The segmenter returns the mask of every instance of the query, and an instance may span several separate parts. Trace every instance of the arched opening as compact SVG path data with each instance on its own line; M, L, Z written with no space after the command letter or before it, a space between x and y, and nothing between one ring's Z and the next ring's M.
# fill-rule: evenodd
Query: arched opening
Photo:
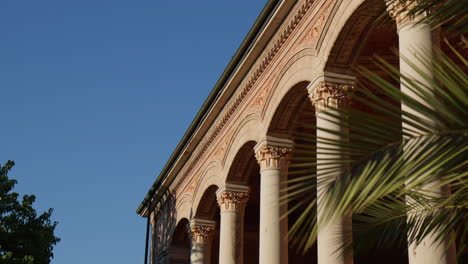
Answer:
M286 195L286 189L291 195L292 191L285 187L291 187L291 181L300 177L315 172L315 167L311 167L308 171L294 166L299 163L298 159L299 151L303 143L297 135L304 133L312 136L315 135L315 130L308 125L315 125L315 110L308 96L307 86L309 82L300 82L291 88L282 100L280 104L277 108L269 127L268 134L270 136L282 138L292 139L294 143L292 152L286 157L289 167L283 168L282 183L283 195ZM281 210L283 215L288 215L281 221L285 241L283 241L283 250L287 251L287 255L288 263L293 263L297 264L304 263L317 263L317 248L315 244L305 252L296 243L292 243L288 241L287 233L298 219L306 207L310 202L314 202L316 196L316 192L313 187L311 192L299 197L290 197L287 203L282 206ZM315 186L315 182L309 183ZM293 210L289 209L296 208Z
M397 54L399 44L396 24L388 15L384 1L369 1L365 2L353 13L344 26L334 44L325 67L325 73L341 74L354 77L358 86L368 88L373 94L386 101L398 106L401 103L390 100L383 91L373 85L356 69L363 67L398 86L398 83L390 78L387 73L373 63L377 55L395 68L399 69L399 58ZM382 242L381 235L385 230L385 226L378 228L369 228L359 224L354 215L353 222L354 263L408 263L407 247L405 234L402 229L400 242ZM367 114L385 118L364 104L355 101L351 103L351 111L354 109ZM397 131L401 131L401 124L395 123L394 125ZM348 132L352 135L360 135L352 129ZM358 143L360 139L351 136L351 140ZM350 123L359 123L359 120L350 119ZM371 100L363 95L355 93L359 97Z
M253 264L259 263L259 235L260 213L260 169L255 158L254 149L256 142L251 141L244 144L238 152L231 165L227 179L227 183L248 186L250 190L249 195L249 199L246 205L243 217L244 221L243 250L243 264Z
M220 220L220 210L216 198L216 191L218 190L218 186L212 185L206 189L199 203L198 207L194 216L197 219L210 220L215 222L215 228L213 232L210 236L207 242L208 249L207 253L211 262L209 263L218 263L219 259Z
M190 263L190 240L188 232L189 225L189 221L185 218L180 220L176 227L172 236L170 245L168 251L169 263L181 264Z

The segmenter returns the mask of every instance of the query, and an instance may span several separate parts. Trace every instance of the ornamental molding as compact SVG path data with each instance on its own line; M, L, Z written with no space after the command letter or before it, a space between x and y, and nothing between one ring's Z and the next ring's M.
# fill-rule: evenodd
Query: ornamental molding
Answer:
M215 229L215 223L214 221L199 219L193 219L190 223L190 227L189 234L192 238L192 242L194 243L201 244L206 244L213 233Z
M315 45L317 50L320 45L317 45L320 37L324 30L331 11L336 1L326 1L318 10L312 21L313 25L304 35L305 35L300 42L300 44Z
M249 188L245 186L233 185L226 185L228 186L222 187L218 190L216 194L218 203L220 207L221 212L232 211L238 212L244 209L247 202L249 198Z
M267 52L263 52L263 57L258 59L259 63L256 63L256 68L252 67L249 73L251 77L245 78L249 81L244 82L243 87L232 102L225 113L213 127L214 128L207 138L207 139L201 146L196 154L195 154L193 159L186 168L185 171L174 186L174 191L177 191L185 181L185 180L191 173L195 167L221 132L230 119L249 93L266 69L271 63L278 53L278 52L284 45L305 15L311 8L315 0L305 0L303 4L295 10L296 14L294 15L290 15L289 21L282 26L283 32L280 34L276 34L270 43L275 43L270 46L270 50Z

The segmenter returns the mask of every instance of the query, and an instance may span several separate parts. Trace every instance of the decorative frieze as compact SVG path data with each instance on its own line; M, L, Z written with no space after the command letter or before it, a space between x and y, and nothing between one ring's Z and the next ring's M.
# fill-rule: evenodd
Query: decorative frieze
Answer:
M316 112L318 113L325 110L329 108L340 108L348 106L350 102L350 93L354 88L353 86L347 83L332 82L326 81L320 81L312 90L309 96L312 102L315 106Z
M217 197L218 203L220 207L221 212L230 211L239 211L243 209L249 198L248 187L233 185L228 185L221 188L217 191Z
M248 77L246 76L247 81L239 88L242 91L236 95L236 99L229 105L223 115L212 128L211 132L204 142L201 142L197 152L192 155L194 158L190 160L190 164L186 169L175 185L174 190L178 190L182 184L188 177L196 165L221 132L221 131L231 118L236 110L242 103L256 83L257 81L271 63L276 56L297 27L306 14L311 8L315 0L305 0L300 7L296 8L296 14L290 17L283 28L282 34L279 32L270 42L275 44L269 45L270 51L264 53L263 57L258 59L259 63L255 64L250 72Z
M216 222L207 220L199 219L195 219L191 221L190 226L190 234L192 238L192 242L196 244L206 244L213 233L215 229L215 223Z

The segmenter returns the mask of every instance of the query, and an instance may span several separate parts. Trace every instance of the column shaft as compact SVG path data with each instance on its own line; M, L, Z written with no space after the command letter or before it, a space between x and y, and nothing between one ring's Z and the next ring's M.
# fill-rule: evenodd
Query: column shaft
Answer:
M281 257L281 243L280 208L279 204L280 192L280 170L271 168L272 169L265 169L261 171L260 202L260 250L259 255L260 263L264 263L279 264Z
M191 264L206 264L208 261L209 256L207 256L207 245L203 243L192 243L191 251L190 256L190 260Z
M234 211L226 211L221 213L221 217L220 250L219 259L220 263L225 264L235 264L238 258L239 252L238 254L239 245L236 245L240 239L238 230L236 230L237 226L237 222L239 217L239 213Z
M353 263L353 259L352 255L347 255L345 258L345 245L351 241L352 241L352 216L341 216L337 215L332 222L323 225L319 225L317 240L318 260L319 264L345 264ZM329 162L325 159L336 158L340 158L333 155L317 153L317 176L318 188L317 192L318 200L318 208L317 215L319 222L323 218L324 212L323 210L330 210L330 208L324 209L323 206L323 196L324 190L328 184L327 180L331 180L329 175L323 176L328 166L320 163ZM337 131L342 131L343 129L340 125L326 120L330 118L322 113L317 113L317 127ZM329 139L340 140L340 136L323 131L317 130L317 138L325 138ZM318 152L322 148L330 147L329 145L318 142L317 145Z
M220 206L221 215L220 238L220 245L219 264L243 264L243 214L248 197L248 187L235 185L227 185L219 189L217 193L218 202Z
M270 138L265 141L261 142L255 147L256 153L256 157L260 165L260 216L260 225L259 232L260 240L259 263L280 264L283 252L281 247L282 243L280 216L281 216L280 205L281 161L284 157L291 149L292 143L288 140L276 139L274 140Z
M353 253L345 251L346 247L352 242L352 214L346 215L334 215L332 222L324 218L324 215L333 209L324 207L324 193L329 183L335 180L341 171L335 171L331 174L329 168L337 169L336 164L328 165L330 159L337 160L347 159L338 146L332 142L323 141L323 139L340 141L341 142L345 140L344 136L347 132L342 123L342 119L327 115L324 111L332 111L334 115L339 116L340 112L332 110L337 108L346 109L349 102L348 95L343 92L354 89L350 84L345 82L329 81L324 79L317 84L311 86L312 90L310 96L316 108L317 136L317 210L318 233L317 238L318 264L353 264ZM334 131L342 133L341 135L329 132ZM348 77L348 82L353 79ZM326 150L331 148L335 151ZM323 154L327 152L330 154Z
M413 63L421 69L427 76L432 76L432 69L424 65L420 59L430 61L432 57L432 34L430 25L421 23L417 24L411 21L403 20L401 21L406 22L399 26L399 31L400 71L403 75L410 77L418 82L423 83L426 87L430 87L429 82L411 66L409 62ZM409 245L409 264L445 264L456 263L455 248L453 245L448 249L448 241L439 244L434 243L435 238L431 236L427 236L419 245L413 244ZM411 96L416 99L421 99L414 93L402 81L401 88L402 92ZM437 193L441 196L445 195L441 186L426 186L426 190ZM425 118L406 105L402 103L402 110L419 116ZM417 132L417 129L406 123L402 123L403 129L410 129Z

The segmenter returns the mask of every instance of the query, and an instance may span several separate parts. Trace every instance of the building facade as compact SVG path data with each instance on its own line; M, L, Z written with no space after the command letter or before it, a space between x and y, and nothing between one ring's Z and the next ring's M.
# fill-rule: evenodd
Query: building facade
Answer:
M322 117L321 112L332 104L339 107L349 103L340 91L345 88L351 89L361 77L354 69L358 66L364 66L376 73L384 75L371 63L373 55L378 55L403 71L409 67L393 51L412 56L411 48L439 46L437 34L424 25L412 26L417 19L404 19L388 12L387 3L383 0L270 0L211 93L202 108L136 212L151 222L150 242L150 263L260 263L264 264L305 263L337 264L353 262L340 257L341 246L335 237L346 236L343 227L350 217L345 216L320 231L314 248L304 255L288 244L287 233L296 215L281 218L291 204L281 203L281 183L295 176L287 171L296 142L295 134L305 132L325 137L330 136L301 125L304 121L332 129L340 129L339 125ZM402 250L394 249L380 252L374 257L358 257L358 263L450 263L443 248L427 244ZM374 23L382 13L387 17Z

